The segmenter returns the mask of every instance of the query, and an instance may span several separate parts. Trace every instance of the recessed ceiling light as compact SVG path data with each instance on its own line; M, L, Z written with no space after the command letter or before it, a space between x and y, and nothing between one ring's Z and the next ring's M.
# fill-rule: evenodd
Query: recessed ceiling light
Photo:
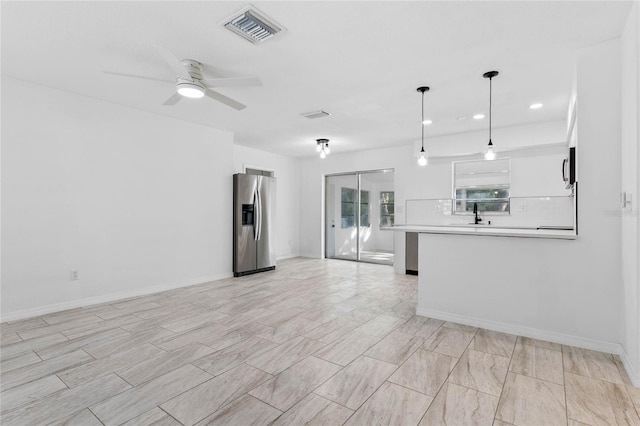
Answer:
M473 117L473 119L478 120L486 118L484 114L475 114Z
M530 109L539 109L543 107L543 104L541 103L534 103L529 106Z
M430 125L434 122L431 120L427 120L429 119L423 121L424 126L425 125Z

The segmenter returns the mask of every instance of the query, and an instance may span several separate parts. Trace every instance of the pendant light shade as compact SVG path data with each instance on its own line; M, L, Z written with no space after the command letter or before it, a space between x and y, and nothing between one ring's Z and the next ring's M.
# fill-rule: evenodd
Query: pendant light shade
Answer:
M430 90L430 87L423 86L416 89L419 93L420 91L422 95L422 109L421 132L421 149L419 153L418 160L418 166L426 166L428 163L428 155L424 148L424 129L425 125L424 112L424 96L425 92Z
M490 71L483 74L483 78L488 78L490 82L489 111L489 141L485 151L484 158L487 160L494 160L496 157L496 153L491 139L492 133L492 78L496 77L500 73L497 71Z

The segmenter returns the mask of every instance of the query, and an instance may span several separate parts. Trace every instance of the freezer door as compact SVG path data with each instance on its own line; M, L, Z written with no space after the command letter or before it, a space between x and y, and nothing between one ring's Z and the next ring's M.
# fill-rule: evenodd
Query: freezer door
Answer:
M233 270L234 274L240 274L255 270L257 267L256 252L256 243L257 231L256 226L258 219L256 215L259 210L256 205L257 197L257 176L239 174L233 175L234 213L234 222L233 229L234 235L233 248L234 252L233 259Z
M275 243L276 235L274 229L276 201L276 179L264 176L258 176L258 183L259 218L257 248L257 269L275 267L276 263L276 252Z

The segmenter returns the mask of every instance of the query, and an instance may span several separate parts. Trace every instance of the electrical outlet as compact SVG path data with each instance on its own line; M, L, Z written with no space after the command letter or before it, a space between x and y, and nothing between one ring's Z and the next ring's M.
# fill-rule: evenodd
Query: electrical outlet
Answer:
M75 281L75 280L79 280L79 271L77 270L71 270L70 273L70 280Z
M523 203L519 205L518 210L521 212L526 212L527 210L527 204L525 203Z

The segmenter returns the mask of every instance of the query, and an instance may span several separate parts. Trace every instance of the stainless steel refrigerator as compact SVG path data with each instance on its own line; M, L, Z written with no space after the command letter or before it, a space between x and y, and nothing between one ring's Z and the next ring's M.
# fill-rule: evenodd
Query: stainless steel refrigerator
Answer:
M233 233L234 237L233 246L234 253L233 260L233 272L236 277L248 274L275 269L276 261L274 223L276 188L276 179L272 177L243 174L234 174L233 181L234 210L233 214L234 220Z

